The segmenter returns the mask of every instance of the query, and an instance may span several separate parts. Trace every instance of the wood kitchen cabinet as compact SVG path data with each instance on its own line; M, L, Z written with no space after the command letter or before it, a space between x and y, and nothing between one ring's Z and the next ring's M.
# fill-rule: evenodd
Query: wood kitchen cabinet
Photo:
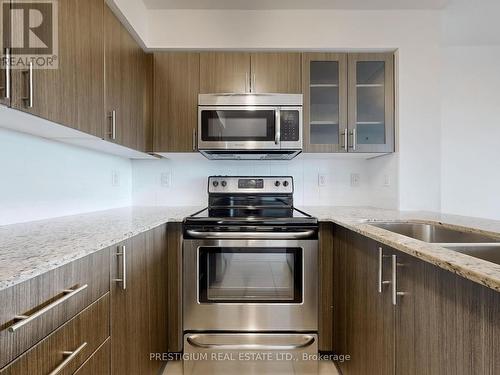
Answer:
M152 124L152 56L145 53L109 8L106 6L104 10L105 54L105 111L103 115L104 129L104 139L140 151L151 151L150 128Z
M43 118L99 137L103 137L104 63L104 25L103 20L104 4L103 0L61 0L56 2L58 17L58 48L57 57L58 65L57 69L29 69L28 65L25 69L13 69L11 74L12 80L12 107ZM21 26L13 23L13 32ZM12 51L14 57L16 51Z
M348 94L348 106L349 152L394 152L394 54L390 53L363 53L361 54L349 54L348 71L349 75Z
M200 57L200 93L301 93L301 53L275 52L271 53L263 52L249 53L245 52L201 52Z
M244 52L200 52L200 93L245 93L250 92L250 53Z
M333 235L333 223L321 222L319 229L319 254L318 261L319 273L319 287L318 291L320 304L319 303L318 346L319 351L332 351L333 347L333 295L334 289L333 285L334 279L332 271L334 266Z
M167 258L168 267L167 271L168 279L167 283L168 299L168 352L181 352L183 349L182 300L182 223L168 223L167 228L168 253Z
M92 355L73 375L109 375L111 372L110 365L110 339L108 338Z
M379 244L372 240L339 226L333 228L334 273L333 312L333 351L339 354L350 354L351 360L339 364L343 374L393 374L397 375L444 374L500 374L500 364L497 351L500 339L500 293L399 251Z
M10 54L10 35L4 35L4 28L0 26L0 94L0 105L10 106L11 102L11 76L10 71L7 65L8 58ZM3 19L4 10L10 10L10 2L3 2L0 8L0 20L4 20Z
M200 57L198 52L156 52L154 56L154 152L189 152L196 151L197 147L196 133L198 122L197 104L200 87Z
M167 289L166 226L163 225L152 230L142 233L111 248L111 354L111 364L112 374L151 374L157 372L163 363L159 361L150 361L150 353L162 353L167 352Z
M302 93L301 68L301 53L281 52L256 52L251 54L251 91L257 93L283 93L298 94Z
M347 152L347 54L335 53L303 53L302 58L303 81L304 119L303 137L304 141L304 152Z
M394 151L394 53L370 53L358 54L336 53L303 53L302 59L304 107L304 152L333 153L343 152L386 153Z

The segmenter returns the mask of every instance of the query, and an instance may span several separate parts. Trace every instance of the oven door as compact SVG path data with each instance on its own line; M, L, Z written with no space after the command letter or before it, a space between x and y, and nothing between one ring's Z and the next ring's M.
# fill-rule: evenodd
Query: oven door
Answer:
M247 331L251 332L268 331L317 331L317 240L253 240L203 239L203 240L184 240L184 331Z
M279 134L279 108L270 106L199 106L198 121L198 148L201 150L213 150L217 149L236 150L280 149Z

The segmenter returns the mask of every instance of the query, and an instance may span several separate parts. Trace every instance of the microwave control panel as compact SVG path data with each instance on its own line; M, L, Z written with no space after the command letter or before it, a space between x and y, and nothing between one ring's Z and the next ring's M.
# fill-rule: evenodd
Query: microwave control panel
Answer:
M295 110L283 110L283 108L280 112L280 127L281 141L299 141L299 128L300 124L299 117L299 111Z

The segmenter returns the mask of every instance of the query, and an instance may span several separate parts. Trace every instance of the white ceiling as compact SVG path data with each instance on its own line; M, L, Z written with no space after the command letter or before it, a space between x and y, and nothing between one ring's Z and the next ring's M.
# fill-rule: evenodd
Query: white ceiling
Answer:
M152 9L244 9L248 10L253 9L365 9L369 10L386 9L443 9L450 0L143 0L147 8Z

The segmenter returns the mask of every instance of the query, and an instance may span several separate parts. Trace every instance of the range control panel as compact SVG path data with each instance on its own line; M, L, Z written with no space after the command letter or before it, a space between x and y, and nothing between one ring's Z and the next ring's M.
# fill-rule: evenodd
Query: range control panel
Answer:
M210 176L208 180L208 193L263 193L293 193L293 177L289 176L267 176L263 177L243 176L239 177L231 176Z

